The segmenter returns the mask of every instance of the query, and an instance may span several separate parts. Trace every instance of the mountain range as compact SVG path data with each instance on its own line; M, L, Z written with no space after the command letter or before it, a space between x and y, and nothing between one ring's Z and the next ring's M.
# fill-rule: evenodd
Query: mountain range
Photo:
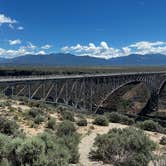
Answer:
M133 54L126 56L114 58L106 59L97 58L89 56L77 56L70 54L56 53L58 54L34 55L26 55L17 57L10 59L0 58L0 65L30 65L35 66L33 65L52 66L125 66L129 65L136 66L134 65L139 66L152 65L156 66L163 65L161 66L166 65L166 55L160 54L144 54L146 55Z

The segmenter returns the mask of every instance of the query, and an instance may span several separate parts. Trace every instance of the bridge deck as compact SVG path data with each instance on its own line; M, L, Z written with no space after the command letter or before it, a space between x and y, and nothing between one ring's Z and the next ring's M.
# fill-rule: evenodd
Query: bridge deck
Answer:
M32 76L18 77L12 76L14 77L0 77L0 83L15 82L33 81L55 80L70 79L79 79L84 78L101 77L109 77L113 76L130 75L135 75L142 74L146 75L151 74L165 74L166 72L166 71L161 71L163 72L138 72L122 73L118 73L102 74L91 74L75 75L49 75L43 76L45 75L41 76Z

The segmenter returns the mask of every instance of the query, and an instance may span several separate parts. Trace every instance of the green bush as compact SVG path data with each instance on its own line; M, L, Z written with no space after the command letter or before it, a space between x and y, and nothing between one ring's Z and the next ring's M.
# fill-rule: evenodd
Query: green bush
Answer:
M60 137L59 136L58 143L59 144L62 146L66 147L68 150L70 155L69 160L69 162L74 164L78 162L79 159L78 146L80 140L80 136L76 133L72 133L71 135L64 135Z
M69 162L70 157L70 153L68 149L64 146L58 145L60 144L55 144L54 146L54 150L49 150L47 154L47 159L48 165L46 166L68 166L70 161Z
M77 125L80 126L87 126L87 120L85 118L81 118L83 119L79 119L77 122Z
M126 125L130 125L134 124L134 120L133 119L128 117L128 116L120 114L116 112L111 112L113 113L109 113L105 116L107 116L110 122L115 123L121 123Z
M64 144L60 144L58 140L63 138L56 138L56 136L52 134L45 132L41 134L40 133L39 138L43 140L45 144L45 152L47 157L48 165L49 166L57 166L62 165L67 166L69 162L70 154L68 149Z
M7 134L7 135L16 136L20 134L21 134L19 130L19 127L15 121L13 120L6 119L5 117L0 117L0 133Z
M121 118L121 123L127 125L133 125L135 122L133 119L128 117L129 116L122 115Z
M33 137L35 138L29 138L27 139L17 148L16 153L18 156L20 163L24 165L29 164L31 166L35 165L37 163L42 162L40 161L45 162L43 161L45 150L45 145L43 141L41 139L37 138Z
M9 155L10 151L9 147L11 140L11 138L6 135L0 133L0 162L1 160L6 158L7 159Z
M44 117L40 115L37 115L34 120L35 125L36 124L40 124L44 121Z
M40 109L33 108L29 110L28 114L31 118L35 118L37 116L41 114L41 113Z
M47 128L55 130L56 125L56 121L54 117L53 119L52 116L48 121L46 125Z
M111 112L113 113L108 113L107 116L109 121L113 123L120 123L121 121L121 115L120 114L116 112Z
M166 136L163 136L160 140L160 144L162 145L166 145Z
M74 113L70 111L64 110L62 111L61 112L62 120L68 120L74 122L75 121L74 117Z
M165 133L165 129L157 122L155 122L152 120L146 120L143 122L138 122L136 125L136 127L140 128L140 129L154 132L158 132Z
M57 129L57 135L59 136L63 136L72 135L75 131L76 133L76 129L74 125L71 121L66 120L61 123L59 125Z
M155 150L155 145L143 131L138 129L132 128L126 128L124 129L114 129L103 135L98 135L95 140L92 151L90 153L90 157L93 159L97 160L101 160L106 163L109 163L115 166L147 166L149 162L153 157L153 150Z
M106 117L101 115L101 116L96 117L93 122L93 124L103 126L108 126L109 122L107 118Z

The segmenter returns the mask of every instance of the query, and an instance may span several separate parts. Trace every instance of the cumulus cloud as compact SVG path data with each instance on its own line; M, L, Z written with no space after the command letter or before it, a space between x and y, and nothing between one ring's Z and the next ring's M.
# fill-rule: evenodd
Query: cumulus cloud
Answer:
M29 54L38 55L44 55L48 53L44 50L43 50L39 47L35 45L31 42L27 42L26 45L20 46L19 45L18 49L8 49L0 48L0 57L7 58L12 58L20 56ZM14 40L9 40L9 44L12 45L21 44L21 41L18 39Z
M82 56L87 55L94 57L103 58L107 59L110 58L122 56L126 55L126 54L125 50L121 49L114 48L109 46L108 45L105 41L102 41L99 46L97 46L93 43L89 43L89 45L82 45L78 44L74 46L69 46L71 47L67 46L63 47L62 50L64 52L68 52L78 55Z
M5 24L13 24L18 22L16 20L6 16L4 14L0 14L0 25Z
M66 46L62 48L62 51L68 53L72 53L77 55L82 56L88 55L94 57L105 58L105 59L123 56L126 56L132 54L142 54L140 55L149 54L153 54L157 53L166 54L166 42L162 41L151 42L147 41L143 41L137 42L127 46L125 46L121 48L115 48L111 47L104 41L102 41L97 47L94 43L90 43L87 45L83 45L77 44L74 46Z
M156 54L154 53L166 54L166 42L162 41L151 42L147 41L140 41L142 42L137 42L133 44L132 44L128 47L132 49L133 50L134 48L134 51L133 52L137 54L143 54L141 55L148 54Z
M49 49L53 46L51 45L47 44L41 47L43 49Z
M34 52L26 49L25 47L20 47L20 48L16 50L12 49L6 49L0 48L0 57L11 58L23 55L28 54L34 54Z
M15 39L17 40L9 40L9 45L14 45L21 44L21 40L19 39Z

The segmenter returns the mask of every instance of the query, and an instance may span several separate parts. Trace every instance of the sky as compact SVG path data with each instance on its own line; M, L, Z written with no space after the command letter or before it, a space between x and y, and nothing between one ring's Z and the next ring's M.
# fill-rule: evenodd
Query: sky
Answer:
M40 54L59 53L57 52L70 53L83 56L87 55L95 57L104 58L108 59L113 57L126 56L134 53L143 55L153 53L159 53L166 54L166 0L0 0L0 57L10 58L20 56L27 54L33 54L37 55Z

